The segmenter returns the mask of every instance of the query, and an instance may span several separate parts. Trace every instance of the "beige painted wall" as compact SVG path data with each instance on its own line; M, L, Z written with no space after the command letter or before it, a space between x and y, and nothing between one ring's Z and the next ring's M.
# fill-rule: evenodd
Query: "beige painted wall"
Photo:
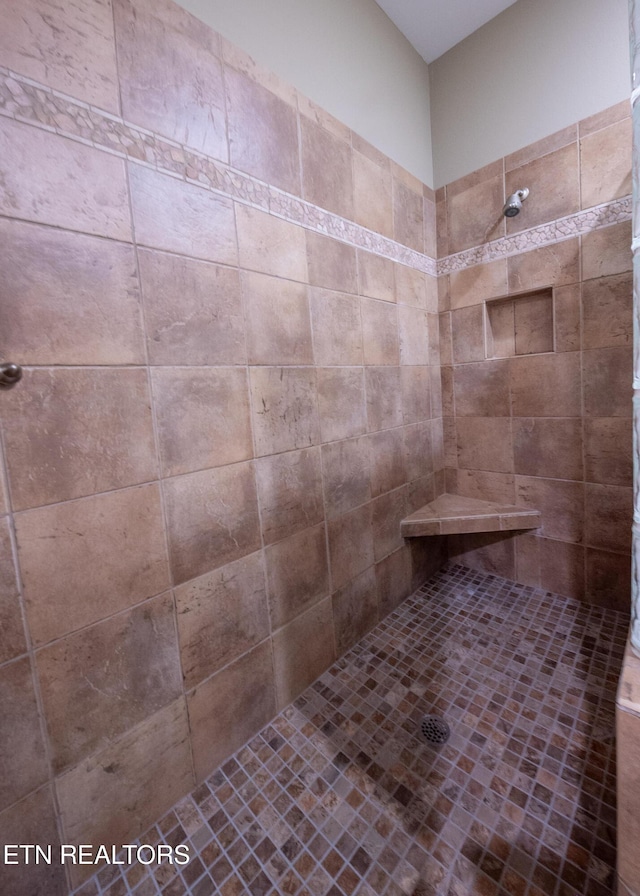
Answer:
M268 0L179 0L181 5L247 52L259 63L279 75L429 186L433 185L428 66L373 0L322 0Z
M592 114L629 97L628 0L520 0L429 66L433 144L434 186L439 187Z

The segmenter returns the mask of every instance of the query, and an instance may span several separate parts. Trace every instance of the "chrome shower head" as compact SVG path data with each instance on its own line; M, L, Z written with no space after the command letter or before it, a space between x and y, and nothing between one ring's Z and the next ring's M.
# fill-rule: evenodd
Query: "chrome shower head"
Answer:
M503 213L506 217L514 217L522 210L522 202L526 199L529 194L529 188L524 188L526 189L519 190L512 194L507 200L504 206Z

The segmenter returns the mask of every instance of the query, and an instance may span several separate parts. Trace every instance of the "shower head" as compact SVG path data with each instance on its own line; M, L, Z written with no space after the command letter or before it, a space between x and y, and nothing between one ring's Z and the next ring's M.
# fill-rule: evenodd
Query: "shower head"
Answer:
M503 214L507 217L514 217L522 210L522 202L526 199L529 194L529 188L524 188L526 189L519 190L510 195L505 204L503 210Z

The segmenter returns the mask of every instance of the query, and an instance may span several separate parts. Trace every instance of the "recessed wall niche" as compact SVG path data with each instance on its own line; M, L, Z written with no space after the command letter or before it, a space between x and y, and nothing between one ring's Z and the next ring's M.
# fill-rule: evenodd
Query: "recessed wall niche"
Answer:
M534 291L487 301L485 305L486 325L486 357L491 359L550 352L554 352L553 293L552 286Z

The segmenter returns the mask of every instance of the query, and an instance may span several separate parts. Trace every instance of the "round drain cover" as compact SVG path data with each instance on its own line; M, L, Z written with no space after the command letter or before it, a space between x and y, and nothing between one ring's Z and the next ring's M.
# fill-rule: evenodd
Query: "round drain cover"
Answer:
M437 716L429 715L425 715L421 721L420 726L420 731L423 739L429 743L434 744L443 744L448 741L450 734L450 728L446 721Z

